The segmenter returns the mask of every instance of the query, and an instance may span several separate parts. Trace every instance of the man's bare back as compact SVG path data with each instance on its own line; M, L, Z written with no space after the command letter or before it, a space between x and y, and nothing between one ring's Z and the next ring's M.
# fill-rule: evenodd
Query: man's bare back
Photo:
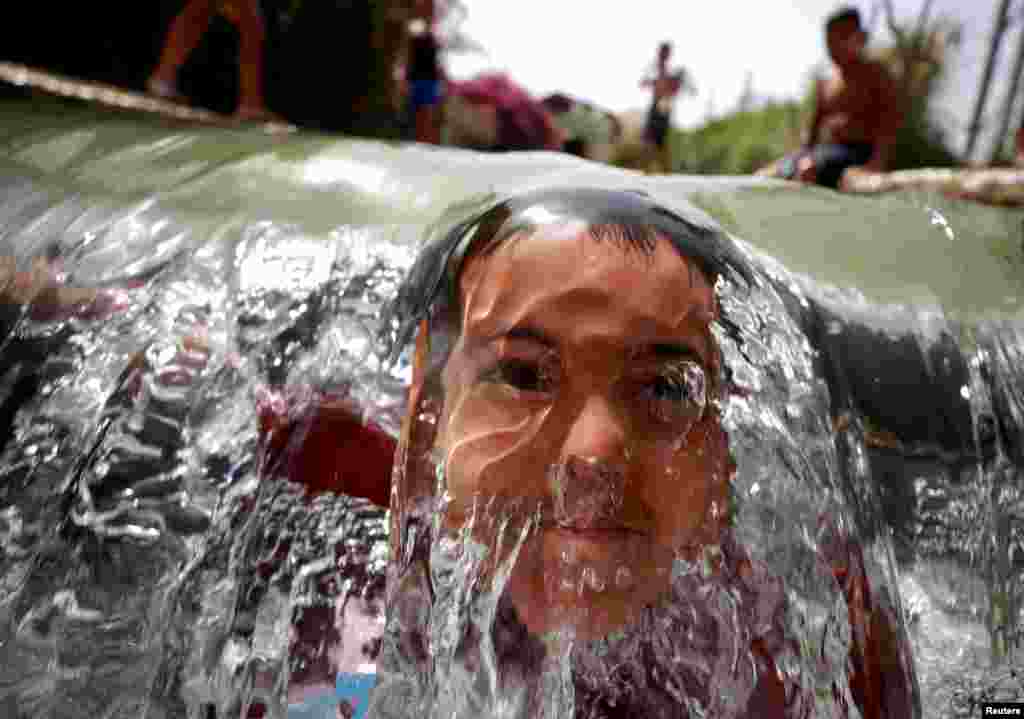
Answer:
M888 144L899 123L899 112L895 86L886 68L878 61L865 61L836 72L830 78L820 81L817 88L816 131L813 141L849 144L854 143L865 143L875 146Z

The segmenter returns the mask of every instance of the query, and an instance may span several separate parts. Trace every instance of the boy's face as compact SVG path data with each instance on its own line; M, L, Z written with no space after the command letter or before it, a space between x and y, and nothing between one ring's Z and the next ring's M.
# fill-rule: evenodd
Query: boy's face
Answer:
M714 291L704 274L661 238L650 255L607 240L599 242L578 228L552 226L527 237L510 239L489 256L471 258L461 275L462 332L442 376L446 402L436 442L443 455L448 495L447 526L465 527L477 499L522 515L539 507L539 525L521 549L508 587L521 619L534 634L570 626L581 639L602 636L623 625L668 588L673 558L694 559L702 545L714 541L725 520L729 463L727 445L709 396L719 357L709 328L716 311Z
M849 65L858 59L866 43L866 37L856 20L850 19L834 23L827 29L826 40L828 51L831 59L839 66Z

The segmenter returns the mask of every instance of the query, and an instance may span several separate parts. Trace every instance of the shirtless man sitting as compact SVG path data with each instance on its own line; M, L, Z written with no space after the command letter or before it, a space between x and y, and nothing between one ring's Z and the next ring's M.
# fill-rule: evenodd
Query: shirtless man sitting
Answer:
M829 54L837 69L832 77L817 83L815 109L806 144L799 150L761 170L758 174L818 184L836 189L840 188L844 172L849 168L859 166L865 171L882 172L888 168L889 152L902 121L900 102L892 79L883 64L866 58L864 50L868 39L857 10L848 7L830 16L826 23L826 39Z

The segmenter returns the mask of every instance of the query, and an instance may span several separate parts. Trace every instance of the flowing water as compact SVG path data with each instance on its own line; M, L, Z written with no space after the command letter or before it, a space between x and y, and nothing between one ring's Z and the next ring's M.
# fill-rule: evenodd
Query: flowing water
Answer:
M1024 699L1021 653L1024 403L1024 214L913 194L865 199L738 178L646 177L551 154L491 155L322 137L174 126L72 105L0 105L0 251L24 266L45 255L72 286L118 288L121 304L105 317L47 318L15 304L4 305L0 373L4 445L0 460L0 715L11 717L196 717L315 716L314 697L331 695L339 667L350 677L373 673L384 619L389 513L363 500L280 480L259 448L260 409L284 399L295 412L329 393L356 402L364 419L396 438L402 424L410 358L387 365L377 344L380 314L429 231L488 196L553 185L643 189L668 206L710 215L739 240L759 279L744 295L725 289L722 302L733 329L719 338L736 391L720 407L736 467L734 539L784 583L786 638L795 642L783 670L817 697L817 716L838 716L829 683L844 673L849 639L843 595L813 560L823 516L831 516L858 542L866 575L912 650L915 700L923 717L969 716L981 699ZM471 716L484 705L496 716L515 715L485 666L467 678L438 637L429 716ZM568 650L549 651L539 692L545 716L569 711ZM433 560L442 577L434 611L469 609L456 581L472 572L438 548ZM730 698L751 689L710 668L725 697L705 699L712 715L729 716ZM612 646L625 663L670 661Z

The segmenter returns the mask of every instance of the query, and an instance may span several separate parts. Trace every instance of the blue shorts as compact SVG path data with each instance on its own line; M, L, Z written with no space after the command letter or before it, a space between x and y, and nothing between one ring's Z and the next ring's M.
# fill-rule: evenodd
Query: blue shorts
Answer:
M287 719L335 719L339 715L338 708L341 701L346 704L346 716L351 712L352 719L364 719L368 708L370 692L376 683L376 674L354 673L341 673L337 674L335 690L324 692L316 696L306 698L301 704L289 704Z
M362 719L366 716L370 692L376 684L376 674L360 674L338 673L336 681L336 692L339 701L345 701L354 711L353 719Z
M866 143L850 143L846 144L824 143L786 155L780 163L780 174L786 179L796 179L798 162L804 157L809 156L813 158L816 168L816 182L820 185L837 189L843 173L848 167L866 164L870 159L873 152L873 145Z
M440 103L442 97L441 88L441 82L438 80L415 80L410 83L410 96L409 100L413 109L414 110L420 107L436 105Z

